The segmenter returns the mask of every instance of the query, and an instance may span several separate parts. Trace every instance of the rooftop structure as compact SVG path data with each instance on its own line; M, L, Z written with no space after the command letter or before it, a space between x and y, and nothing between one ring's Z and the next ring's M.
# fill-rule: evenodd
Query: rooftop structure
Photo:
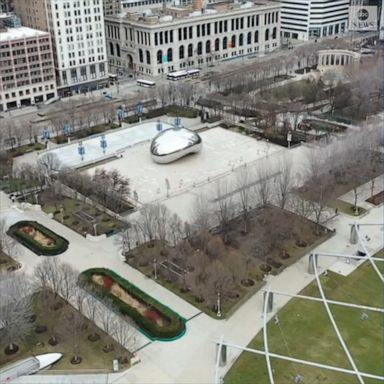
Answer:
M281 7L279 3L268 1L261 1L240 3L226 2L206 5L201 1L196 1L193 5L164 7L106 17L105 22L106 26L107 48L110 67L110 71L124 76L130 72L136 72L150 76L156 76L181 69L210 65L215 62L242 56L251 55L273 51L280 46L280 36L279 23Z

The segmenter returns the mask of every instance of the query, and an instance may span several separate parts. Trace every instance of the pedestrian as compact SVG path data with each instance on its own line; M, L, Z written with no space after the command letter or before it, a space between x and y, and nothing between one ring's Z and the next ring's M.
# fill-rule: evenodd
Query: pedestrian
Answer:
M338 208L336 206L335 211L335 215L339 214L338 213Z

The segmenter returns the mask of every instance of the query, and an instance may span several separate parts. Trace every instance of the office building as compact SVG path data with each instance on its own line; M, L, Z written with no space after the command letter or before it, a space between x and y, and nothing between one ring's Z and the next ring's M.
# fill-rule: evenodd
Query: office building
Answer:
M103 0L14 0L16 14L20 16L24 25L46 31L51 34L55 64L58 89L59 95L64 96L70 94L84 92L102 87L108 82L107 57L105 49L105 40L103 6Z
M303 40L314 39L342 34L346 32L348 27L349 9L350 0L336 0L332 1L326 0L282 0L281 23L282 39L292 39Z
M205 7L201 0L197 0L193 5L168 7L164 6L155 9L106 17L105 22L106 26L107 46L110 72L123 76L133 72L142 75L155 76L181 69L206 66L218 61L227 60L242 56L262 54L275 50L280 46L280 4L268 1L261 3L248 2L244 3L225 3L209 4Z
M57 96L54 65L52 53L51 39L49 33L36 30L24 27L8 28L0 32L0 111L6 111L12 109L44 102L49 99Z

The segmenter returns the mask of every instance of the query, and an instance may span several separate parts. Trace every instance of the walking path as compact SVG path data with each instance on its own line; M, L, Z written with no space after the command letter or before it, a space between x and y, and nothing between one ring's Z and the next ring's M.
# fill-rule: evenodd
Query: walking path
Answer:
M103 267L112 269L150 295L167 305L187 319L194 318L187 322L187 334L175 342L154 342L149 344L147 339L141 335L138 344L138 348L147 345L138 352L141 363L122 373L106 375L88 375L79 377L75 375L59 376L38 375L20 378L17 382L24 383L42 383L46 382L75 383L107 382L112 383L146 383L150 382L163 383L205 383L212 382L214 377L215 355L216 347L214 341L219 339L222 334L227 341L246 346L263 326L262 312L263 292L258 292L227 320L216 320L204 314L199 314L199 310L181 299L121 261L118 256L118 248L113 237L96 242L91 242L50 218L41 211L30 210L23 212L12 207L6 195L1 192L0 199L1 214L9 224L22 219L36 220L68 239L70 243L68 250L58 257L67 262L80 271L93 267ZM272 289L296 294L315 278L308 273L308 257L304 257L277 276L268 276L267 281ZM319 252L352 253L357 252L357 246L349 244L349 225L355 218L339 215L327 223L330 227L336 229L336 235L315 249ZM381 227L361 226L362 236L370 235L369 249L373 252L383 247L383 232ZM24 248L18 259L24 264L25 272L31 272L41 258ZM383 221L383 209L372 207L368 214L357 221L362 223ZM319 268L324 269L330 268L335 262L343 264L334 257L319 258ZM290 297L277 295L275 299L275 310L277 311L289 301ZM228 368L241 352L230 348L228 352ZM349 268L354 262L344 265Z

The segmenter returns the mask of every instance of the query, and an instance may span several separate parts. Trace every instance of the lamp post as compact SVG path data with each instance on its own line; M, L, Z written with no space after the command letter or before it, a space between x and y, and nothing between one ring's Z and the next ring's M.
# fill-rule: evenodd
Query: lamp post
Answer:
M62 224L63 224L64 218L63 212L64 210L62 205L60 205L60 209L61 219Z
M222 316L221 309L221 295L220 288L217 292L217 317L221 317Z
M157 280L157 260L155 257L153 261L154 275L154 279Z

